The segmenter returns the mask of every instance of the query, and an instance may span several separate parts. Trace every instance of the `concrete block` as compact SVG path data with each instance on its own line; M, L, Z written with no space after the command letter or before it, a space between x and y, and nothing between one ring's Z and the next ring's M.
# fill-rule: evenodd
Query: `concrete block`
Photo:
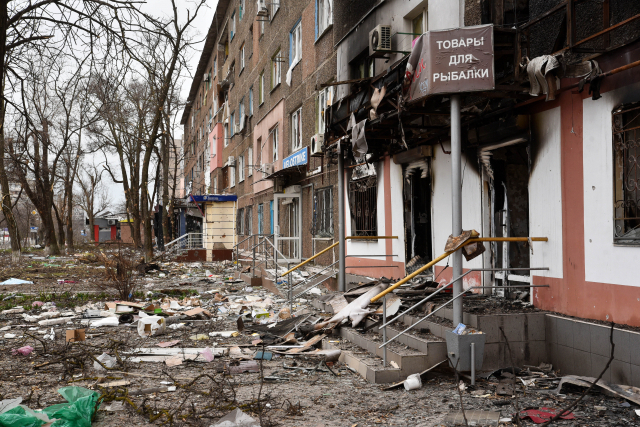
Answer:
M482 331L486 336L486 343L497 343L502 341L501 333L499 329L501 325L499 321L499 316L478 316L478 329Z
M500 343L489 343L485 344L483 365L482 368L483 371L493 370L501 368L505 366L503 362L502 351Z
M632 364L630 364L631 378L631 385L635 387L640 387L640 366Z
M573 357L574 349L570 347L559 344L558 343L556 351L556 368L560 370L560 375L570 375L573 370L574 372L573 361Z
M631 367L630 363L617 360L614 359L611 364L610 368L611 374L611 383L615 384L626 385L631 385Z
M591 324L586 322L578 321L573 321L573 347L584 352L591 352Z
M556 324L558 344L564 346L572 348L574 347L573 338L573 321L569 319L563 318L558 318Z
M591 377L597 378L605 367L609 359L608 357L602 356L597 354L591 353ZM611 382L611 367L603 374L602 379L607 382Z
M433 342L429 344L427 356L428 356L429 366L432 366L441 361L447 359L447 349L446 342Z
M622 362L630 363L630 333L627 331L614 328L613 335L613 341L615 346L614 351L614 358Z
M379 370L375 371L371 370L375 373L375 384L384 384L396 382L404 379L407 375L403 374L400 370L394 369L387 369L383 370Z
M630 358L630 363L634 365L640 366L640 333L633 332L629 332L628 338L629 336Z
M557 344L558 340L557 339L557 321L558 317L556 316L546 314L545 319L545 339L548 343L552 343Z
M597 355L609 357L611 352L610 343L610 328L601 325L591 324L591 353Z
M539 314L531 313L525 315L525 333L528 341L544 341L546 332L545 327L545 319L546 315L542 313Z
M591 368L591 354L588 352L576 349L574 349L573 356L572 367L570 370L570 374L582 376L590 376L592 371Z

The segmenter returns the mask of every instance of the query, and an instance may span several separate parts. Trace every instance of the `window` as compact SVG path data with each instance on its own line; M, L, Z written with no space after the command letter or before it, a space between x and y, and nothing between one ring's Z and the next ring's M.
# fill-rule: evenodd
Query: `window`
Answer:
M238 169L238 182L243 182L244 180L244 156L239 156L238 161L237 167Z
M259 77L259 105L262 105L264 102L264 71L262 71Z
M377 236L377 176L367 176L349 182L349 202L352 220L352 235L359 236Z
M265 23L266 19L262 18L263 19L259 19L260 33L259 38L263 38L262 37L264 34L265 27Z
M225 123L224 126L224 146L227 147L228 145L230 136L229 135L229 123Z
M271 90L278 86L281 82L281 60L280 51L279 49L271 59Z
M213 194L218 194L218 179L216 175L213 179Z
M325 130L325 109L333 103L333 86L329 86L319 91L317 101L317 107L316 132L320 134L324 134Z
M237 210L236 225L236 234L239 235L244 235L245 233L245 221L244 208L240 208Z
M233 40L236 29L235 12L234 10L230 19L230 40Z
M239 20L242 20L243 17L245 12L245 0L240 0L239 7Z
M280 0L271 0L270 7L271 5L271 12L270 16L272 21L279 8L280 8Z
M302 52L301 45L302 34L301 31L301 21L299 21L291 32L290 35L290 42L289 63L290 67L295 66L301 59Z
M247 176L252 176L253 172L253 151L252 147L249 147L247 153Z
M264 206L262 203L258 205L258 234L262 235L264 232L263 219L264 221Z
M423 15L421 12L419 15L412 20L412 32L414 33L413 38L418 37L418 34L423 34L424 30L423 23Z
M297 109L291 116L291 141L292 151L296 151L302 147L302 133L301 124L302 108Z
M316 38L322 34L332 23L332 6L333 0L317 0L317 31Z
M235 171L236 167L232 167L234 166L228 168L229 172L229 187L234 187L235 185Z
M235 113L236 112L232 112L229 117L230 127L230 137L232 137L234 136L236 132Z
M272 140L272 148L273 160L274 162L278 160L278 128L276 125L271 132Z
M249 206L245 207L245 225L244 232L245 230L245 235L252 235L253 228L252 227L252 206Z
M249 94L248 99L249 97L248 104L249 109L248 111L248 115L250 118L253 114L253 87L252 85L249 89Z
M637 141L640 137L640 117L637 110L640 104L636 103L623 106L615 110L613 114L613 170L614 192L614 226L613 231L615 244L640 245L640 167L638 163L640 159L640 146Z
M351 71L351 79L360 79L370 77L374 77L374 59L368 56L368 49L350 63Z
M244 101L244 97L243 97L240 102L239 105L239 128L241 131L245 124L244 122L245 120L245 112Z
M242 73L242 71L245 67L245 44L243 43L240 49L240 70Z
M212 72L212 68L210 68L208 74L208 89L211 89L212 85L213 76Z
M315 192L314 201L313 222L312 235L319 237L333 237L333 208L332 187L328 187L326 188L320 189Z
M213 62L213 77L217 76L217 56L215 56Z

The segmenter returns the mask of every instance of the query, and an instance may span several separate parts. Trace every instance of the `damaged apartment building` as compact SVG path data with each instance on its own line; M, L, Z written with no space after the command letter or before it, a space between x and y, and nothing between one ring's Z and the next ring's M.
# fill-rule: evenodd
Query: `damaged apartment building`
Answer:
M441 59L458 70L446 79L493 78L491 89L460 92L462 229L477 230L482 237L545 237L548 242L487 242L483 254L464 263L463 288L508 297L502 286L534 286L519 294L537 308L577 318L640 326L640 285L635 272L640 253L640 170L638 166L640 117L640 3L632 0L387 0L344 2L332 0L219 1L182 120L185 129L184 146L192 155L185 168L186 181L193 180L192 194L236 194L234 244L250 251L260 235L272 240L286 263L297 264L345 237L343 270L347 275L400 280L441 255L452 229L452 196L451 95L444 92L420 96L418 84L433 85L433 75L421 79L420 50L427 34L460 27L490 28L486 47L490 47L492 68L487 75L475 69L476 57L452 54ZM560 348L555 330L547 324L546 343L534 356L523 351L518 360L561 363ZM630 355L610 381L640 386L640 361ZM447 256L424 273L443 286L454 278ZM313 262L323 266L336 264L337 250L325 253ZM590 376L600 362L586 348L590 366L577 373ZM344 209L341 216L338 182L343 182ZM326 286L335 288L339 284L332 278ZM338 177L339 163L343 163L344 176Z

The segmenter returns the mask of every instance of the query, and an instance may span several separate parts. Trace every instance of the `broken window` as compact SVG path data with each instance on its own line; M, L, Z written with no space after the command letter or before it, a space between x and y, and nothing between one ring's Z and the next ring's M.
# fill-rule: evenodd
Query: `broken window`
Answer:
M640 158L639 134L640 126L640 104L633 104L615 109L613 115L613 157L614 191L614 243L619 244L640 244L640 170L637 163Z
M245 225L244 232L245 230L245 235L252 235L252 206L247 206L245 209Z
M352 235L357 236L377 236L377 175L371 175L363 178L353 179L349 182L349 199L352 221ZM368 165L372 169L376 170L372 165Z
M244 208L240 208L237 210L236 225L236 234L239 235L244 235L245 220L244 219Z
M320 189L315 192L314 207L314 213L312 234L318 237L324 238L333 236L333 217L332 219L333 206L332 187L329 187Z

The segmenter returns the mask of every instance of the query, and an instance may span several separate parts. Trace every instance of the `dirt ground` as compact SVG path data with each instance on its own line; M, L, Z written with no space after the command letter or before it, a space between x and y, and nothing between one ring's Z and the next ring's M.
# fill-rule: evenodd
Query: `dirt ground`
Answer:
M452 371L445 369L428 375L419 390L405 391L403 387L383 391L384 386L372 384L339 362L327 367L311 356L274 355L272 359L254 365L259 372L228 373L238 363L252 363L256 347L251 344L259 337L247 329L235 337L211 337L210 332L237 330L237 314L217 312L226 306L233 312L233 301L272 301L271 312L276 313L286 303L281 297L261 288L249 288L246 283L223 280L234 271L231 264L160 263L158 269L140 277L136 295L141 302L176 300L180 305L192 300L213 313L213 319L181 320L182 326L157 336L140 337L134 323L93 328L82 325L81 311L86 308L99 308L116 299L114 294L104 290L105 274L100 262L84 263L74 256L58 259L32 259L40 256L35 254L16 266L10 266L8 256L0 255L0 281L13 277L34 281L34 285L0 286L0 312L22 305L30 316L53 310L76 315L69 323L46 327L25 321L23 313L0 313L0 400L22 397L24 406L37 410L62 401L57 389L72 385L97 390L104 399L92 425L96 427L177 425L209 426L236 407L261 420L263 426L441 426L447 413L461 410L461 400L465 410L498 411L504 425L512 425L509 420L516 411L516 400L510 395L500 395L497 389L512 381L496 376L478 379L474 388L468 384L461 393ZM637 405L594 391L573 410L576 419L556 421L554 425L589 426L621 426L640 425L640 416L636 415ZM168 366L166 362L133 362L126 357L140 347L159 349L159 342L180 341L173 348L239 348L239 356L216 356L212 362L186 360L176 366ZM576 398L583 389L566 389L559 395L552 392L557 382L550 373L540 386L518 386L518 409L543 407L560 408ZM94 369L94 358L105 352L121 360L110 371ZM65 344L65 330L85 327L86 341ZM318 314L307 301L299 301L293 311L306 310L313 315ZM36 349L27 356L15 354L13 350L27 345ZM54 327L55 340L43 338ZM216 302L220 296L232 298L227 302ZM46 309L31 304L41 301ZM59 279L76 283L58 283ZM167 387L175 387L175 391L165 391Z

